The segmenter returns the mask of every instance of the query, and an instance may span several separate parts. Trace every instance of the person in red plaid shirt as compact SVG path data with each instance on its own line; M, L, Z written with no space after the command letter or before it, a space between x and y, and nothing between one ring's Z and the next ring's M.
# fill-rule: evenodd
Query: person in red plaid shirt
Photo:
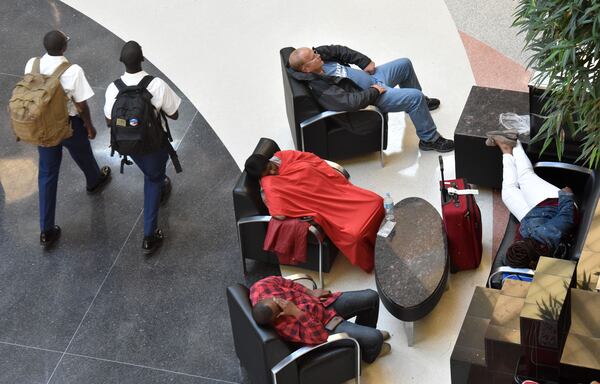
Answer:
M369 289L359 291L339 292L333 293L327 290L310 290L302 285L279 276L270 276L255 283L250 289L250 297L253 307L253 316L258 325L266 325L271 324L282 338L287 341L307 345L315 345L325 342L331 334L340 333L346 333L357 340L361 348L362 358L366 363L371 363L378 357L389 353L391 349L390 344L383 341L391 337L387 331L376 330L379 308L379 297L376 291ZM345 320L355 316L355 323Z

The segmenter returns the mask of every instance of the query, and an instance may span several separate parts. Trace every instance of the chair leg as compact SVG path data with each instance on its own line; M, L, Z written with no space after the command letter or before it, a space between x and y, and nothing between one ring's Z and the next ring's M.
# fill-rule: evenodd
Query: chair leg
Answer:
M244 254L243 247L241 240L241 234L239 221L236 226L237 228L238 239L238 243L240 247L240 251L242 256L243 272L244 276L246 276L247 272L246 262Z
M361 380L360 381L361 371L361 358L360 347L357 341L355 341L355 351L356 351L355 355L356 359L355 364L356 364L355 375L355 382L356 384L360 384Z
M323 289L324 287L323 267L322 264L322 252L323 254L322 248L323 248L321 240L318 240L319 246L319 277L320 287L318 288Z
M385 131L385 121L384 117L380 113L381 121L381 139L380 156L380 160L381 166L383 169L384 165L384 151Z

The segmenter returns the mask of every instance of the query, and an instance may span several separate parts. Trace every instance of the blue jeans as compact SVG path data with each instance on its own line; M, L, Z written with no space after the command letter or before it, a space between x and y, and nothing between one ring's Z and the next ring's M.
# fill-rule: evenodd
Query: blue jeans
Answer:
M557 249L564 237L572 231L575 225L575 211L576 211L573 194L559 191L558 206L536 206L529 211L521 221L519 230L522 238L531 238L549 247L551 253Z
M372 76L378 83L386 88L386 92L381 95L374 104L384 112L399 112L403 111L408 113L416 129L417 136L422 140L428 142L434 141L440 136L429 111L425 97L421 91L421 87L410 60L403 58L376 67L376 71ZM395 88L396 84L402 88Z
M71 117L70 119L73 131L73 136L62 141L59 145L51 147L38 147L39 161L38 185L39 189L40 227L41 232L52 229L55 224L55 218L58 180L62 156L62 150L63 146L67 148L71 156L75 162L84 173L86 180L86 186L91 187L97 185L101 177L100 170L92 151L85 127L80 117Z
M361 348L361 356L363 361L370 363L376 359L380 351L383 344L383 337L380 331L375 328L377 324L379 308L379 297L376 291L369 289L358 291L352 291L344 292L332 305L333 309L344 319L348 319L356 316L355 322L343 321L330 333L346 333L357 340Z
M166 164L168 160L168 153L165 148L150 154L139 156L130 156L144 174L144 236L150 236L154 234L157 228L159 207L160 203L161 195L166 176Z

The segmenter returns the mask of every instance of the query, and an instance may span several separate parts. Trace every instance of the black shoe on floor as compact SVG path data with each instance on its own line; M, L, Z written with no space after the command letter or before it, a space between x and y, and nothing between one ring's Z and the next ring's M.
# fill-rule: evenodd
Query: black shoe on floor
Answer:
M48 249L52 247L53 244L60 238L61 232L61 228L57 225L55 225L52 229L41 232L40 237L40 244L44 249Z
M87 193L90 194L95 194L101 191L108 183L111 179L110 174L111 176L111 168L108 166L103 166L100 170L101 178L100 176L100 181L93 187L87 187Z
M419 148L423 151L429 151L434 150L438 152L449 152L454 150L454 144L453 140L446 139L440 136L435 141L431 142L426 142L422 140L419 141Z
M172 184L170 178L167 176L165 176L164 184L163 185L161 191L160 205L165 205L167 202L170 196L172 188Z
M432 111L438 108L440 108L439 107L441 103L439 99L435 98L430 98L426 96L425 97L429 111Z
M149 236L144 236L142 247L144 255L150 255L159 248L162 244L163 238L163 234L161 230L157 229L153 235Z

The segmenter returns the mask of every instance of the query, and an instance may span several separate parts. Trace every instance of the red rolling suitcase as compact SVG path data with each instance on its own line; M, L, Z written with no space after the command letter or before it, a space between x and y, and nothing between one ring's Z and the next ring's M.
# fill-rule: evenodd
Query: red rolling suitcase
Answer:
M453 272L477 268L481 262L482 252L482 231L480 210L476 202L473 194L460 194L470 187L464 179L444 180L442 155L439 159L442 179L440 183L442 210L442 214L447 236L451 270Z

